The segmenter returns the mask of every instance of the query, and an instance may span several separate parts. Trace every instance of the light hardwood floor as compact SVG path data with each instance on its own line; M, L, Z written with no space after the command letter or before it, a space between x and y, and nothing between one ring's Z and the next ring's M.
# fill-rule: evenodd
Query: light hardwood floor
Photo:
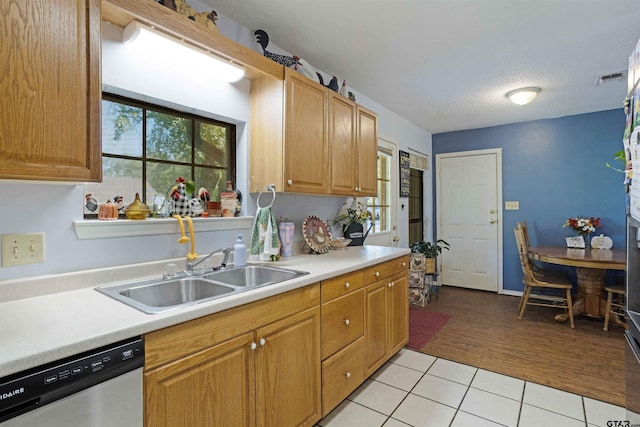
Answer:
M561 310L551 308L528 306L523 320L518 320L519 297L453 287L441 286L438 299L434 299L424 309L451 314L451 318L435 337L420 350L424 353L560 389L624 407L625 390L624 381L624 343L623 328L610 323L609 332L603 331L603 321L577 316L574 330L567 324L556 323L553 319Z

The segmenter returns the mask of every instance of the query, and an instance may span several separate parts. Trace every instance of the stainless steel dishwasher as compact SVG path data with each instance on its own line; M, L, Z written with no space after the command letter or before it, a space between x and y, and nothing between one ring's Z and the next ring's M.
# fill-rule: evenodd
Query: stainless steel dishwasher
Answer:
M142 366L144 362L144 347L142 338L136 337L73 356L0 379L0 427L67 427L71 426L94 427L143 427L143 417Z

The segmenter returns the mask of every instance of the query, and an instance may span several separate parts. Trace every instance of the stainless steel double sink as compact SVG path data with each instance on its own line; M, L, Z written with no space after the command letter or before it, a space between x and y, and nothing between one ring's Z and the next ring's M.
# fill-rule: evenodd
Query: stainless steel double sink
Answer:
M155 314L207 301L256 288L296 278L310 273L309 272L259 265L249 265L241 267L233 267L197 275L164 279L153 279L117 285L109 285L96 288L97 291L149 314Z

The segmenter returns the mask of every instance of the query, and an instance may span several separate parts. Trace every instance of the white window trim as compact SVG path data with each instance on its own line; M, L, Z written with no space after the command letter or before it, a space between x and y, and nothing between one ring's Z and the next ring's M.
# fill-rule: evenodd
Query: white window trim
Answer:
M181 233L177 220L173 218L148 218L144 220L130 220L126 219L110 220L81 220L73 222L74 229L79 240L152 235ZM205 231L244 230L248 230L252 227L254 218L249 216L244 217L214 218L193 218L193 222L194 232Z

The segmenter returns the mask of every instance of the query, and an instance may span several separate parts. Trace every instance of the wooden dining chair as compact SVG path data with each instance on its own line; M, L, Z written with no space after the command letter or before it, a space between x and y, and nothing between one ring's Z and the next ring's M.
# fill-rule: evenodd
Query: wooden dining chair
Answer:
M522 230L523 239L525 246L529 263L533 273L536 277L543 280L548 279L552 280L555 279L568 280L568 274L564 271L553 269L546 268L536 263L533 257L529 251L530 243L528 229L526 221L517 222L517 226L520 226Z
M523 276L524 291L519 306L519 320L522 320L527 305L530 305L563 309L568 312L571 328L575 328L571 293L572 285L568 279L560 277L543 277L534 275L526 245L522 224L518 224L514 230Z
M624 315L626 292L624 286L606 286L605 290L607 293L607 300L605 312L604 326L603 330L607 332L611 314L617 317L615 319L617 324L621 325L624 329L628 329L628 326L624 320L619 318Z

